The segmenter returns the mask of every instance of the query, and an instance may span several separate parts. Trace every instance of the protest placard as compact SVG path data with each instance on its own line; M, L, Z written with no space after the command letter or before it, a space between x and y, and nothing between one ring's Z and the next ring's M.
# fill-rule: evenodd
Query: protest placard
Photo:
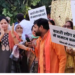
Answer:
M71 0L71 8L73 21L74 27L75 25L75 0Z
M44 18L47 19L46 7L44 6L34 9L32 9L28 11L29 17L32 24L34 23L34 21L40 18Z
M73 30L61 27L57 26L50 25L50 30L52 42L66 46L73 47L74 49L75 45L75 30Z

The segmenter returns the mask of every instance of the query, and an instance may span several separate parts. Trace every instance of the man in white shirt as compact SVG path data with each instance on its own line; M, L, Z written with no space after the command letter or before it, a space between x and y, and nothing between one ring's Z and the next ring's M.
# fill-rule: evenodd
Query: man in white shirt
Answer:
M23 28L23 34L24 36L27 35L31 38L32 32L31 33L32 24L29 22L31 21L29 21L25 19L24 20L24 15L22 13L18 13L20 14L16 14L18 15L16 16L19 23Z

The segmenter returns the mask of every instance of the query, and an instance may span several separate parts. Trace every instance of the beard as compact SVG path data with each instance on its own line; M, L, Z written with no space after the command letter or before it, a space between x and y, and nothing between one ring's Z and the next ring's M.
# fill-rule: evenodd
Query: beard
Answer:
M41 36L41 32L36 32L36 36Z

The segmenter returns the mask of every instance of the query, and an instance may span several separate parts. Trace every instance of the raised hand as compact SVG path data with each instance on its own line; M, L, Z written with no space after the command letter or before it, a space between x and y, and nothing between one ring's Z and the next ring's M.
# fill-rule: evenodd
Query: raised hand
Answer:
M14 22L12 25L12 33L14 33Z
M12 25L12 29L11 33L12 31L12 35L14 38L14 30L15 32L14 27L14 22ZM22 35L21 33L17 33L20 38Z
M1 32L0 38L0 42L1 40L4 35L4 31L2 27L1 26L0 24L0 34Z
M4 31L5 30L1 29L1 34L4 35Z
M0 30L1 34L4 34L4 31L2 27L1 26L0 24Z
M12 27L11 33L12 37L15 37L14 32L14 24L13 22Z

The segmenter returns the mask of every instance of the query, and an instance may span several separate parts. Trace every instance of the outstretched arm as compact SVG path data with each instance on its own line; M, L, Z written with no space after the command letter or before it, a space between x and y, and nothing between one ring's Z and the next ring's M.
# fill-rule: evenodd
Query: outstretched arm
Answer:
M17 44L17 46L21 49L28 51L31 51L33 53L35 52L31 49L33 48L27 47L26 46L21 44Z

